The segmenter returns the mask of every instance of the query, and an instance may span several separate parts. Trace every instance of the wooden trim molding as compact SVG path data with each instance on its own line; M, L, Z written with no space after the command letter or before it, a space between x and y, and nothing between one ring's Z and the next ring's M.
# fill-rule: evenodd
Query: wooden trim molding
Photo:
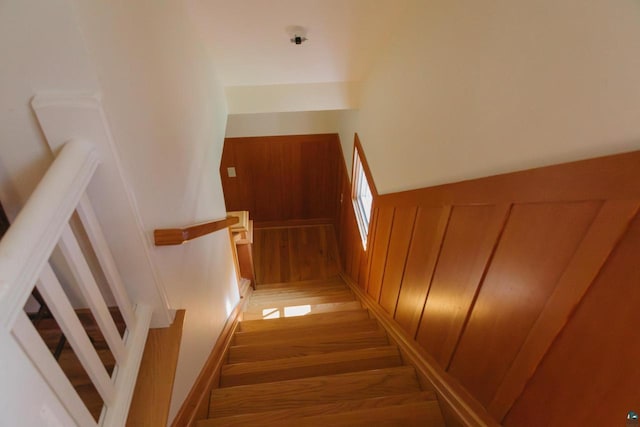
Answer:
M248 280L242 284L240 291L241 299L227 319L219 336L209 356L186 398L170 426L175 427L194 426L197 420L206 418L208 411L209 394L211 390L218 387L220 372L224 361L224 357L231 344L234 333L239 323L244 306L249 297L253 291Z
M148 335L146 343L126 425L131 427L140 426L151 426L166 425L169 412L179 352L185 314L185 310L178 310L172 325L167 328L150 329Z
M185 228L163 229L158 229L154 230L154 242L156 246L171 245L179 245L185 242L229 227L239 222L239 218L234 216L229 216L224 219L198 224L189 226Z
M354 140L354 150L352 158L355 159L355 153L357 149L358 156L362 165L364 173L366 177L375 202L379 194L376 187L375 182L364 151L358 135L359 134L355 133ZM352 172L353 175L353 169Z
M640 182L637 178L640 161L640 151L607 156L508 173L418 189L380 195L375 202L378 207L387 206L399 207L486 204L511 203L598 200L635 200L640 192Z
M390 338L398 345L406 362L414 366L418 373L432 384L438 395L440 403L464 426L486 426L495 427L500 426L479 402L472 397L457 381L442 369L432 357L413 340L384 310L375 300L365 293L345 274L341 273L340 275L363 305L368 309L388 333Z

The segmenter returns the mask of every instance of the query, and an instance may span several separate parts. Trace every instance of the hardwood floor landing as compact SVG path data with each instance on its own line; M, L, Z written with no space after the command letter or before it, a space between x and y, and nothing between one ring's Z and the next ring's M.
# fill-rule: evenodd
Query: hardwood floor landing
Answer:
M327 279L335 276L339 273L337 247L333 225L317 225L285 228L271 228L255 229L254 234L254 262L257 285L263 284L301 281L315 279Z

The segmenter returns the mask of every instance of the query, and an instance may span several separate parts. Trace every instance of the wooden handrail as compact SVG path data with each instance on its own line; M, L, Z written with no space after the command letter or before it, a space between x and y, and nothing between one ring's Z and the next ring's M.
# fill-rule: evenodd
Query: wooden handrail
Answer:
M179 245L185 242L202 236L231 226L239 222L239 217L230 216L220 220L193 225L185 228L163 229L158 229L154 230L154 241L156 246L169 245Z

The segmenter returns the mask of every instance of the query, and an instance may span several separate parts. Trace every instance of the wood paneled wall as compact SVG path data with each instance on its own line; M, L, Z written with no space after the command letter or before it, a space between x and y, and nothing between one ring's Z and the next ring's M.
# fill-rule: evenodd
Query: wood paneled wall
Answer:
M443 370L465 387L499 423L509 426L623 425L628 410L640 410L640 345L637 339L640 304L640 151L393 194L381 195L374 200L374 212L367 251L362 248L351 203L342 204L339 239L343 271L383 307L399 326L433 357ZM344 182L342 199L349 200L350 186Z
M282 223L313 220L333 223L338 216L341 168L343 163L337 134L307 135L233 138L225 138L220 171L227 211L248 210L251 218L255 220L257 225L269 223ZM227 171L228 167L235 167L237 177L229 177Z

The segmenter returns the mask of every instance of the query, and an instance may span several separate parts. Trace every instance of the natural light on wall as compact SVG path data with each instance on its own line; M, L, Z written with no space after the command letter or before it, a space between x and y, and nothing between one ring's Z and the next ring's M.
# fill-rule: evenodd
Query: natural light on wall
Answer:
M353 158L353 176L352 199L362 241L363 247L366 251L367 243L367 237L373 201L373 196L360 159L360 154L356 147Z

